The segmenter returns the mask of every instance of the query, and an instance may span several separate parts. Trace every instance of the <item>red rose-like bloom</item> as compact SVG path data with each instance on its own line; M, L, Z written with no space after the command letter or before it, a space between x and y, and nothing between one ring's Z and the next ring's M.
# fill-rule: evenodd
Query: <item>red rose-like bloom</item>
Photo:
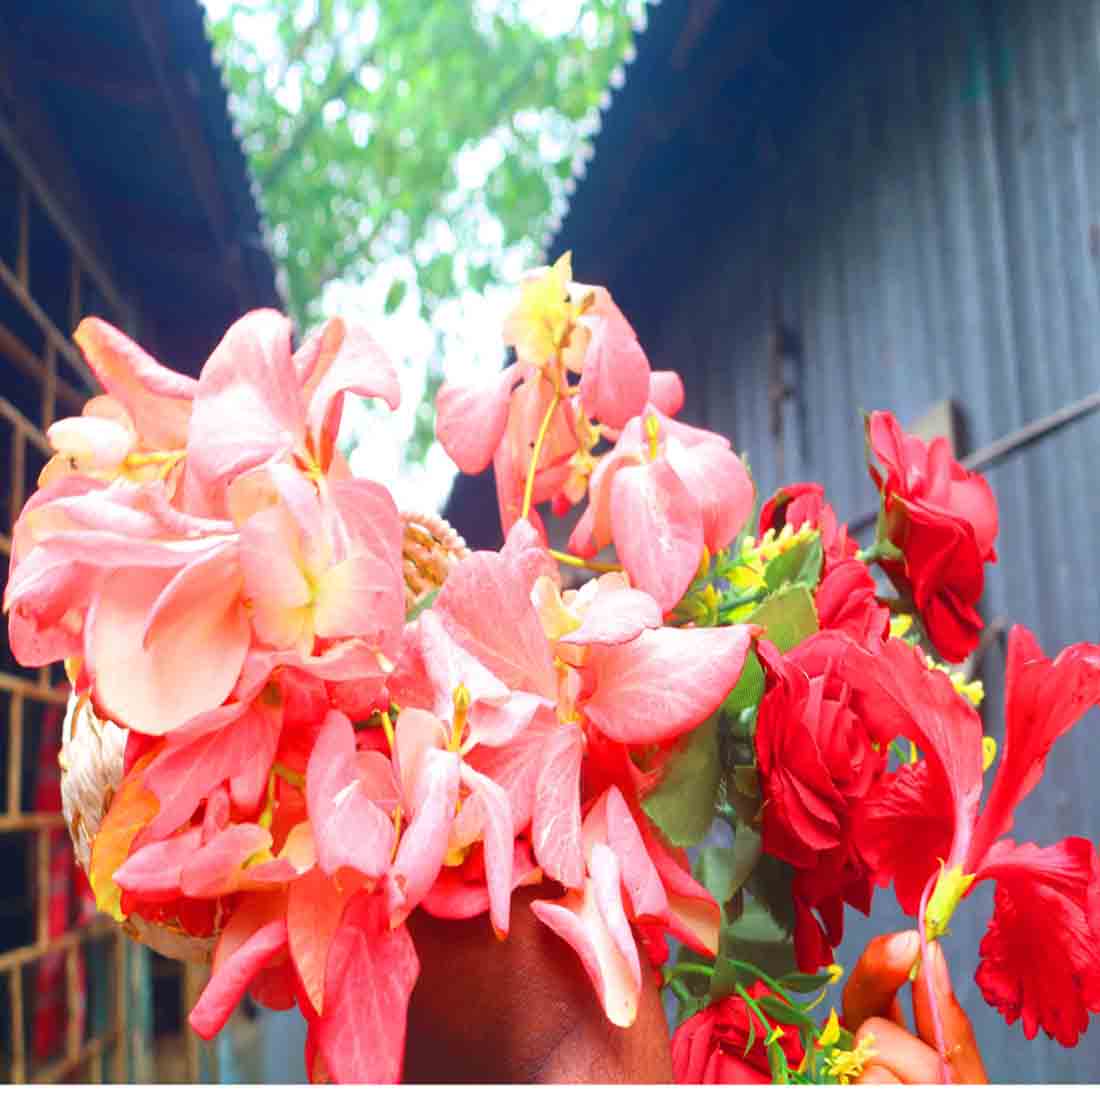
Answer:
M839 563L855 556L859 549L858 544L849 537L847 525L839 524L833 508L826 502L823 487L815 483L796 483L780 489L763 505L760 516L759 531L762 537L769 529L778 531L788 524L797 530L807 523L814 529L819 531L825 558L824 570L826 574Z
M767 641L760 642L758 651L767 673L767 687L759 708L755 739L758 769L763 797L762 834L764 851L795 867L794 896L796 907L795 947L800 969L813 970L832 961L832 950L841 940L843 902L868 912L872 884L853 841L852 821L857 808L884 771L887 736L872 737L852 701L858 689L843 676L847 651L856 645L847 634L833 630L815 634L783 656ZM811 910L819 912L824 926L819 925Z
M883 562L883 566L901 593L910 593L936 650L949 662L961 662L976 646L983 623L975 608L984 588L983 564L997 560L994 548L998 527L997 503L984 477L967 471L952 457L948 442L940 437L929 444L903 432L891 412L874 412L867 420L868 445L885 472L870 466L871 475L881 492L885 535L905 555L902 562Z
M684 1021L672 1036L673 1075L677 1084L767 1084L771 1082L764 1036L758 1020L754 1020L755 1040L748 1054L750 1009L739 995L732 995L711 1005ZM790 1066L797 1066L802 1060L804 1051L798 1032L788 1026L779 1042ZM763 982L757 981L746 991L754 1000L774 995Z
M875 581L865 565L854 558L842 561L833 569L825 574L815 594L815 603L821 630L840 630L868 649L875 650L888 636L891 613L877 600Z

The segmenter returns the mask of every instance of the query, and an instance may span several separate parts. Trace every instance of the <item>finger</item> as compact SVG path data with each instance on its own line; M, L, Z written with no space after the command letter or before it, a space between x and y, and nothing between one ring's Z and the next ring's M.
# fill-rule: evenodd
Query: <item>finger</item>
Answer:
M919 937L914 929L906 932L877 937L870 942L857 963L845 987L842 999L845 1025L851 1031L857 1030L864 1021L872 1017L884 1017L900 1025L905 1023L901 1008L896 999L896 994L906 982L919 953Z
M943 1028L944 1046L953 1075L958 1082L968 1084L985 1084L988 1079L971 1023L954 994L946 961L939 943L933 943L930 949L932 982ZM924 974L920 972L913 986L913 1004L915 1025L918 1035L928 1044L935 1048L935 1031L927 981Z
M928 1083L932 1084L941 1082L941 1061L935 1050L903 1028L884 1018L873 1017L865 1022L856 1033L857 1042L872 1034L874 1038L872 1052L866 1063L867 1067L877 1066L886 1069L904 1083L911 1084Z
M902 1084L901 1080L886 1067L877 1065L872 1065L853 1083L857 1085Z

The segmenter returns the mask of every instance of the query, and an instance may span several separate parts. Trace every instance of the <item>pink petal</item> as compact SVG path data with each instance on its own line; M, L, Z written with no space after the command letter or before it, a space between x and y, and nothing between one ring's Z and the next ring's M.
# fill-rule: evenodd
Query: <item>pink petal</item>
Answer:
M651 595L639 589L619 588L600 591L585 612L582 625L572 632L561 637L558 641L575 645L588 645L593 644L614 645L634 640L644 629L659 627L663 621L660 607Z
M396 657L405 619L402 553L403 525L392 498L384 486L365 479L337 481L329 487L339 534L333 539L337 555L344 561L321 577L315 599L314 620L318 635L324 637L359 637L386 653Z
M398 1083L402 1076L408 1000L420 971L413 941L404 925L392 930L387 927L383 905L379 896L360 894L351 901L330 947L326 971L324 999L326 1010L317 1023L317 1040L329 1072L337 1083Z
M380 878L387 868L394 837L393 825L385 813L370 800L363 788L356 758L355 734L350 722L343 714L332 710L324 721L309 759L306 778L306 795L309 818L312 825L320 869L329 876L342 867L353 867L372 879Z
M50 446L57 452L71 456L78 468L84 470L112 470L119 466L137 443L137 437L133 431L114 421L91 416L65 418L53 423L47 431L47 436Z
M633 417L640 414L646 406L650 384L650 364L632 328L607 291L596 287L594 313L585 315L581 321L589 328L591 335L585 355L581 379L581 398L585 411L590 417L617 429L621 428Z
M664 628L645 632L626 644L591 651L590 661L597 685L583 708L588 718L610 739L631 744L646 744L662 741L695 728L716 710L738 681L755 628L744 626L684 629Z
M387 883L387 898L391 913L391 924L404 919L427 893L435 882L447 853L449 836L459 790L459 759L457 754L426 747L420 757L412 799L414 810L412 820L402 835Z
M620 954L627 961L633 981L640 990L641 984L641 971L637 948L622 902L621 868L617 857L609 846L602 844L595 844L589 856L590 874L598 909L605 925Z
M661 879L669 901L668 932L695 952L713 958L718 952L721 921L721 907L709 892L693 878L688 867L686 858L681 851L671 848L644 819L640 825L649 855Z
M549 645L530 599L530 589L523 574L498 554L490 552L476 552L453 567L433 607L456 642L513 690L528 691L549 699L556 698L556 679Z
M172 739L148 768L142 784L158 798L159 806L158 815L144 832L144 838L151 841L162 839L190 820L202 799L227 780L232 780L243 772L253 760L266 761L261 781L265 783L279 733L280 713L264 706L253 706L239 719L209 733L181 742Z
M198 385L193 379L165 368L121 332L99 318L86 318L81 322L73 336L104 390L126 408L142 441L150 450L171 450L186 447L191 406Z
M200 1037L210 1040L220 1031L251 983L267 963L287 946L287 928L285 919L280 919L258 929L215 971L189 1016L190 1025Z
M332 460L342 412L344 395L349 392L368 398L381 397L393 410L400 404L400 388L396 372L385 353L361 325L334 319L329 321L321 336L319 353L312 367L305 394L308 405L308 427L314 452L322 470L328 470Z
M684 594L699 568L703 547L703 522L700 507L665 458L654 462L617 470L611 490L611 521L617 555L627 570L634 586L650 593L663 611L670 611Z
M669 417L674 417L681 409L685 400L685 393L682 380L676 371L652 371L650 375L649 394L649 403L656 407L659 411Z
M454 713L453 693L461 685L465 687L472 703L485 702L503 704L508 700L510 693L508 688L482 664L457 644L436 613L430 608L419 617L419 643L425 673L433 690L432 708L443 720L450 721Z
M532 825L532 841L537 862L547 874L567 887L579 888L584 880L584 857L581 842L580 773L583 754L583 742L580 728L575 725L558 725L544 740L543 754L535 794Z
M656 868L646 849L645 841L618 787L610 787L606 795L607 844L619 860L623 884L630 898L635 919L647 918L664 919L668 912L668 897Z
M305 413L291 355L291 325L288 319L266 308L248 313L230 328L203 367L195 394L188 448L187 478L197 481L203 493L216 503L220 501L231 478L263 464L274 456L285 455L304 442Z
M233 892L238 886L238 879L245 863L254 856L270 849L272 838L267 830L256 824L237 824L228 826L200 848L182 869L181 889L186 896L196 898L214 897Z
M490 916L495 931L500 938L508 935L510 919L510 903L513 881L514 832L508 797L505 791L492 781L466 765L462 765L461 772L462 781L471 790L478 805L484 854L485 871L490 903Z
M568 943L576 952L598 995L605 1013L612 1023L620 1027L629 1027L635 1020L640 992L640 982L636 981L632 961L624 956L601 916L592 880L586 878L582 895L571 891L560 903L538 900L531 902L531 909L538 919ZM635 948L634 963L638 959Z
M543 697L523 692L512 692L503 703L478 702L471 708L469 719L470 734L465 743L468 748L476 744L496 746L505 744L525 733L538 718L541 712L553 712L553 705Z
M489 892L483 877L470 877L466 865L456 868L445 868L428 894L422 899L421 908L430 915L439 919L466 920L486 912L490 906ZM518 838L514 843L513 860L512 891L526 885L533 885L542 880L542 874L531 858L530 844Z
M202 840L201 831L195 827L176 837L144 845L130 855L114 875L113 880L123 891L138 895L143 902L160 902L172 900L180 896L183 865L197 852Z
M743 464L724 442L706 442L693 447L682 446L675 440L670 440L667 449L668 461L688 491L699 504L702 517L704 542L712 553L727 547L744 526L752 511L755 494L754 486Z
M489 382L472 385L443 384L436 398L436 436L444 449L462 472L472 475L479 473L489 465L504 433L508 417L510 395L519 365L515 364L494 376Z
M522 831L532 820L536 787L541 768L545 737L552 730L556 730L557 722L552 712L543 711L536 717L536 724L526 730L525 735L498 746L477 745L467 756L468 763L480 772L492 779L508 793L514 827L517 832Z
M197 562L193 573L170 570L117 570L105 577L90 620L87 654L93 679L95 701L101 713L115 718L121 725L147 733L163 733L223 704L237 680L251 636L247 618L238 600L231 561L220 554Z

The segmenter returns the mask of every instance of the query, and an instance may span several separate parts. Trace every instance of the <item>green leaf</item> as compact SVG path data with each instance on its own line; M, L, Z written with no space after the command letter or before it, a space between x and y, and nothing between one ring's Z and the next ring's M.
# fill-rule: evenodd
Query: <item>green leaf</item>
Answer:
M773 1084L787 1084L789 1080L789 1067L785 1053L778 1042L765 1043Z
M764 854L758 862L747 884L755 900L761 904L775 923L789 933L793 932L795 920L792 889L793 869L787 864L770 855ZM782 972L796 969L793 963Z
M387 316L394 313L400 306L406 296L408 288L407 283L403 280L398 280L394 281L391 285L386 297L384 305L384 311Z
M406 622L409 623L414 621L426 610L432 607L441 589L434 589L426 594L410 609L406 615Z
M805 541L799 542L768 563L765 570L765 581L770 591L775 593L788 584L804 584L813 587L819 582L823 561L823 551L820 536L817 532L813 532L811 537Z
M773 996L767 995L757 999L758 1006L770 1017L778 1022L801 1028L810 1019L805 1011L792 1004Z
M776 979L779 984L792 992L808 994L820 990L832 980L832 975L826 972L815 974L805 974L801 972L795 971L784 975Z
M791 586L768 597L753 614L749 621L764 627L767 639L783 654L819 630L819 622L811 591L805 584Z
M659 786L643 801L643 809L671 843L681 847L693 846L702 842L713 820L721 772L717 732L717 715L714 715L685 738L667 763L664 776Z
M778 924L756 897L747 899L742 916L723 930L720 945L720 957L712 983L712 996L716 983L728 978L722 962L730 959L748 962L769 974L781 974L796 969L793 946L787 931Z
M758 833L746 826L736 828L733 844L729 847L706 847L701 851L696 865L695 878L724 906L748 878L760 857L761 849L761 839Z
M737 718L743 710L758 704L763 695L765 684L764 672L754 650L750 649L746 656L741 674L734 688L723 704L720 711Z

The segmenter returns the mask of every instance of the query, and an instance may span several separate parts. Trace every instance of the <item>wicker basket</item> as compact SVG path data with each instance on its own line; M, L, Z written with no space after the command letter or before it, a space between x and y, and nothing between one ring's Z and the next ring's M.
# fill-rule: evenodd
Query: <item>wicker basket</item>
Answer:
M86 873L89 869L92 843L122 781L127 730L97 715L87 697L81 699L71 694L63 727L62 749L59 755L63 811L77 860ZM442 519L431 514L403 513L404 535L402 550L407 609L412 607L444 582L450 568L469 553L463 539ZM133 938L161 954L179 960L209 964L217 938L196 938L177 928L149 922L132 914L123 926Z

